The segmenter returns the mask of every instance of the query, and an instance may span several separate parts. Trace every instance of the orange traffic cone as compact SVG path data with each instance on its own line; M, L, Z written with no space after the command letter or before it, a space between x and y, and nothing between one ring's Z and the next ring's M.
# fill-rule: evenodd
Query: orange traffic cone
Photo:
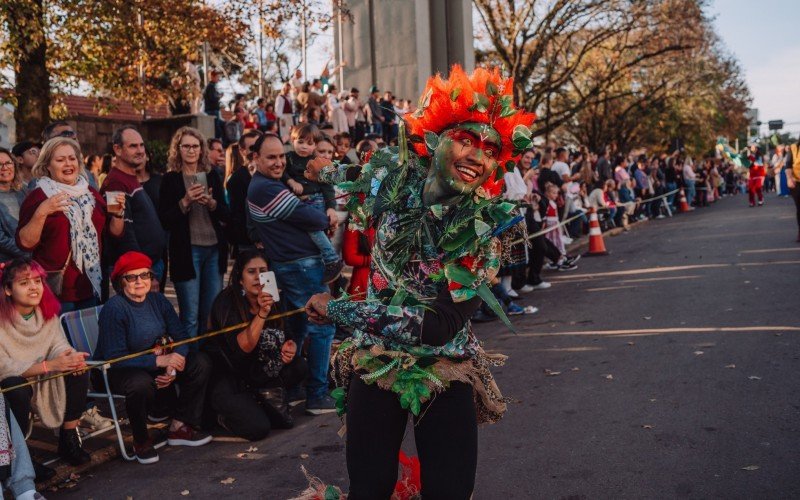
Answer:
M587 256L609 255L609 253L605 247L597 214L595 208L589 208L589 251L583 255Z
M680 198L679 213L682 213L691 211L692 209L689 205L683 188L681 188L680 193Z

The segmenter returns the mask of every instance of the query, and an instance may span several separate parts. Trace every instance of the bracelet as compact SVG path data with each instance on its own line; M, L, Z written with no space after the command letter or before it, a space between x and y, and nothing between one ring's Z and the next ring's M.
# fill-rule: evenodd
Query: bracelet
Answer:
M46 360L43 360L42 362L42 366L45 374L49 373L49 371L47 367Z
M269 316L264 316L262 317L259 312L258 314L257 312L257 316L262 319L267 319L268 317Z

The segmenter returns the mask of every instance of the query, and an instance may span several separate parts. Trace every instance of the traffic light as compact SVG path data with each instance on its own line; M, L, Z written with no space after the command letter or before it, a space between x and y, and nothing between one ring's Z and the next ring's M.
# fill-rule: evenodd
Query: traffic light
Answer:
M769 131L770 130L782 130L784 125L784 121L782 120L772 120L768 122Z

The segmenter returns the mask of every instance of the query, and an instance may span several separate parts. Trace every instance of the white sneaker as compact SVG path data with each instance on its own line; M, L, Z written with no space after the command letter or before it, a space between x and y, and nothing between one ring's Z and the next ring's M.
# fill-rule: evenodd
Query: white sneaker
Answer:
M525 306L523 314L527 315L536 313L540 310L538 308L530 305L526 306Z
M529 293L536 289L531 285L527 284L517 290L520 293Z
M519 298L519 294L515 291L512 289L506 291L507 295L512 298Z
M535 290L541 290L550 288L552 286L550 282L543 281L536 285L531 286Z
M559 265L558 264L554 264L550 262L548 262L543 265L544 269L551 270L557 270L559 269Z
M96 407L92 407L84 412L81 417L81 422L84 427L88 427L97 430L108 428L114 426L114 420L109 418L102 416Z

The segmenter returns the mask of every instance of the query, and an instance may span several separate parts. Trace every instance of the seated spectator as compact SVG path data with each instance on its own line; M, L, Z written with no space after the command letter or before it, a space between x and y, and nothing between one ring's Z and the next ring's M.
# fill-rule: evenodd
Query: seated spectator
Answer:
M216 336L204 345L213 362L213 374L208 392L211 406L218 418L220 425L236 435L249 440L262 440L272 428L291 428L293 423L285 393L303 381L308 371L307 364L297 352L297 346L281 320L267 320L268 316L276 307L275 298L263 291L259 276L267 271L267 264L261 253L255 250L248 250L239 254L233 268L229 285L215 299L209 321L211 329L218 330L249 321L245 328Z
M616 205L608 192L614 190L616 184L613 179L608 179L590 193L588 199L588 207L597 210L595 211L608 210L608 220L610 220L612 225L617 213Z
M117 194L115 212L109 212L104 198L86 182L81 150L77 142L65 137L55 137L45 143L33 171L34 177L38 179L36 188L28 194L21 207L16 239L19 249L32 253L33 258L48 272L48 283L62 303L62 312L86 308L97 305L101 292L101 257L105 232L118 239L125 231L124 213L127 199L124 194Z
M35 473L24 435L13 414L9 411L4 397L0 394L0 479L5 489L9 490L16 500L44 500L43 496L35 490Z
M0 262L26 255L17 245L15 238L18 225L20 208L26 196L19 178L17 167L11 153L4 148L0 148Z
M147 428L148 415L157 405L168 410L173 418L169 430L167 441L169 445L201 446L211 441L211 436L197 429L200 422L211 365L206 353L189 350L188 344L174 348L174 352L143 355L113 364L108 373L111 391L125 396L126 411L132 428L136 460L142 464L156 463L159 458ZM128 252L118 259L111 274L112 283L117 294L106 303L99 316L100 335L94 357L98 360L106 360L149 349L158 344L166 344L188 338L186 331L170 303L162 294L151 292L152 274L150 257L138 252ZM178 396L175 389L176 383L180 388Z
M4 294L0 307L0 384L3 389L25 383L28 378L86 369L85 359L89 354L75 351L66 339L59 320L59 303L45 281L46 272L39 264L29 258L17 258L4 266L0 280ZM29 429L31 411L35 409L43 425L49 428L60 428L58 450L58 455L73 466L88 463L92 457L83 450L77 427L82 413L85 409L89 378L87 372L78 372L65 377L57 378L5 393L9 406L21 428Z

